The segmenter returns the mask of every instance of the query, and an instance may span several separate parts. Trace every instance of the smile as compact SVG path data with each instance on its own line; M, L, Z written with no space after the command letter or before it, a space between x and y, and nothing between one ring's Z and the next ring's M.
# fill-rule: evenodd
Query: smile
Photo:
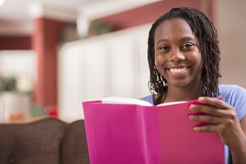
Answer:
M172 68L168 69L170 72L175 73L180 73L185 71L190 67L185 67L181 68Z

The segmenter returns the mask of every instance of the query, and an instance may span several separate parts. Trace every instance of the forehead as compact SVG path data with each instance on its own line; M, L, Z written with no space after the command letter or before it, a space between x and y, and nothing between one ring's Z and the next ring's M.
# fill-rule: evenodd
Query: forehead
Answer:
M155 41L155 42L159 40L160 39L172 39L176 38L176 39L184 37L191 37L195 38L195 36L191 28L187 22L183 19L179 18L175 18L167 20L166 20L161 23L157 28L154 35Z

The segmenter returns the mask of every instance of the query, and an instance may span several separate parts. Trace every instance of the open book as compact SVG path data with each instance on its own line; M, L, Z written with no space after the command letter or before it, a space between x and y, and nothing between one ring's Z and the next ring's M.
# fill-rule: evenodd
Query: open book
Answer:
M206 125L206 123L189 120L188 116L191 114L198 114L198 112L192 111L189 108L190 104L202 104L197 100L178 102L162 104L158 106L153 106L147 102L140 100L125 98L110 97L99 101L95 101L83 102L83 106L85 119L85 124L89 154L91 164L170 164L191 163L208 164L213 163L220 164L224 164L224 146L219 137L216 133L197 132L193 131L193 126Z

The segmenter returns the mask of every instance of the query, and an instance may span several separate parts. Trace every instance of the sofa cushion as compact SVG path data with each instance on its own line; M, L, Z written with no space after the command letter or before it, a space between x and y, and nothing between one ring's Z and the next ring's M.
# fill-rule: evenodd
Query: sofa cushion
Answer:
M88 152L86 135L85 131L84 120L79 120L70 124L66 129L62 143L61 153L62 159L62 163L65 164L90 164Z
M59 164L60 162L60 144L67 124L57 119L53 118L47 118L33 123L23 124L0 124L0 158L1 164Z

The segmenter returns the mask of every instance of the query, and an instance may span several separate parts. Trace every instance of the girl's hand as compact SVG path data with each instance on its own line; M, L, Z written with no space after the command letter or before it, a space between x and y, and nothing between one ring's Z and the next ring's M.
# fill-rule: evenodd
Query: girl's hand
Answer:
M200 132L213 132L217 133L220 137L222 142L228 146L232 151L242 151L242 149L245 149L246 143L246 138L244 133L240 125L235 108L229 105L223 101L222 100L206 97L201 97L197 100L202 103L209 105L210 106L200 105L190 105L190 109L196 111L208 114L206 115L190 115L189 117L191 120L209 123L215 124L213 125L209 125L197 127L194 127L194 130Z

